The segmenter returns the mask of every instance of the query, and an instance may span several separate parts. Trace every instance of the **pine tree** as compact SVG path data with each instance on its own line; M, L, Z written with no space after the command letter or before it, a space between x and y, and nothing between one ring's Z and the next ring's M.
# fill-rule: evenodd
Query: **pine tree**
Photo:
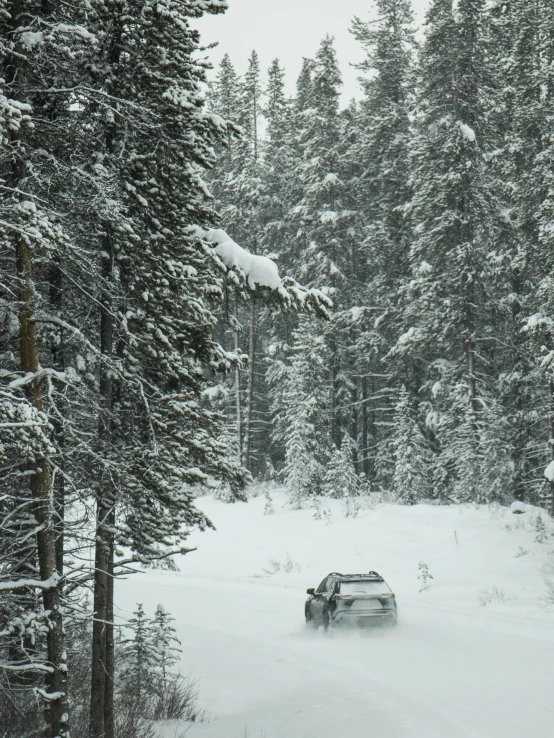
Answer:
M410 127L409 116L413 84L412 63L414 43L413 15L409 0L375 0L376 22L364 22L355 17L351 32L367 54L359 69L369 76L362 79L364 95L360 110L358 139L354 145L361 172L356 179L355 185L367 227L364 237L368 274L378 274L381 281L380 289L387 292L395 291L408 269L408 255L410 238L409 223L405 216L406 206L410 199L409 173L406 169L410 143ZM389 295L374 295L382 300Z
M413 60L415 44L411 6L406 0L377 0L374 4L375 20L366 23L355 17L351 31L364 50L365 57L359 68L363 75L360 81L364 94L353 122L355 133L348 152L351 161L349 188L352 200L350 207L359 213L356 234L358 244L355 256L355 276L360 280L356 305L371 307L356 312L352 327L354 374L360 377L354 400L360 399L359 420L363 450L363 469L367 478L386 487L392 483L386 466L376 462L385 455L394 401L387 388L399 381L414 384L413 369L407 373L397 361L385 364L383 360L397 336L398 315L398 290L408 274L408 256L411 238L407 209L410 197L409 153L411 144L410 110L413 106L414 86ZM389 373L395 374L395 382L385 375Z
M453 429L460 423L459 443L463 445L456 467L457 496L472 497L479 487L480 452L479 423L482 406L479 397L490 384L485 360L480 366L479 358L494 350L495 337L491 331L495 306L494 296L497 282L490 249L496 233L496 202L484 158L489 139L487 110L488 70L483 40L484 4L481 0L462 0L454 13L451 0L437 0L428 11L428 30L420 61L420 95L417 112L417 127L413 149L413 182L412 219L416 236L410 252L411 278L402 291L405 301L403 320L407 329L390 355L399 358L404 355L414 361L425 357L425 371L448 368L442 375L443 393L453 404L441 412L452 415L445 425Z
M527 317L524 335L529 338L535 360L532 376L535 381L533 396L538 400L533 417L540 416L542 421L539 430L540 466L545 467L554 459L554 320L552 293L554 281L554 262L552 255L553 176L552 167L554 159L554 21L547 2L541 1L531 8L518 4L522 25L527 31L526 61L518 66L519 75L526 75L529 88L525 106L519 113L521 147L526 154L525 169L518 200L520 219L519 228L526 251L525 274L534 289L530 289L524 306ZM554 514L554 482L549 479L546 491L537 476L533 481L536 497L550 512ZM520 94L524 92L521 85L517 87Z
M0 299L3 421L9 425L2 429L8 472L2 479L2 523L14 521L8 525L6 569L2 573L4 591L9 591L7 609L1 616L11 638L11 614L26 612L28 622L42 625L32 637L33 647L27 650L27 636L20 632L22 651L16 650L17 667L27 689L35 688L44 701L47 736L63 736L69 733L65 653L63 571L65 522L64 479L79 489L83 473L79 463L63 472L69 455L83 440L83 425L75 416L86 406L93 416L97 407L86 387L70 380L74 345L61 362L62 352L80 330L71 335L73 320L98 275L85 244L78 243L77 215L86 196L90 208L90 174L83 172L84 154L72 89L81 81L82 60L90 47L90 36L83 22L82 8L45 2L4 0L0 3L0 76L2 80L0 94L0 180L3 188L0 196L2 273ZM77 413L66 419L62 412L65 400L72 402ZM8 663L15 652L0 642L0 648ZM11 587L11 579L28 581L27 585ZM62 286L66 292L63 306L61 296Z
M261 214L263 225L262 241L264 253L272 253L278 255L281 268L285 273L294 273L295 266L289 243L291 235L287 220L288 210L292 203L291 194L291 182L295 175L295 167L297 163L293 146L293 114L292 107L285 94L284 79L284 71L281 67L279 61L275 58L269 69L264 113L267 121L267 130L264 148L264 167L262 193Z
M122 640L118 661L118 679L122 689L138 707L153 689L156 676L156 671L161 654L158 639L160 635L160 626L153 632L153 623L147 618L142 604L138 604L133 618L129 619L128 626L130 636Z
M219 12L225 5L163 0L155 4L134 0L123 3L99 0L93 5L98 42L94 47L94 65L103 100L117 89L118 109L125 112L125 118L102 106L102 164L120 183L124 205L132 223L127 229L103 222L97 245L106 281L119 285L123 320L114 322L113 305L101 294L100 337L102 360L100 391L103 401L99 439L103 457L112 462L96 487L97 518L93 653L93 680L91 702L91 736L113 735L112 685L113 657L112 615L114 551L116 541L130 548L138 560L147 562L183 548L187 525L203 527L210 524L193 505L194 487L216 478L235 489L242 484L243 473L219 434L223 418L202 405L201 393L206 384L205 367L215 371L231 369L230 357L211 337L216 320L208 301L221 295L221 285L210 258L200 249L193 225L211 225L216 217L201 173L214 163L214 145L227 131L220 117L204 112L200 87L205 81L205 67L193 56L200 39L189 23L204 12ZM91 103L92 113L98 108L96 99Z
M396 406L394 420L394 430L391 444L394 460L393 489L395 496L401 503L412 505L432 496L430 473L430 452L415 416L408 390L403 386Z
M328 351L324 341L317 333L313 318L301 317L298 328L294 332L294 345L291 350L290 365L285 373L280 375L283 384L275 398L274 409L278 414L276 421L278 434L282 438L285 449L285 461L284 472L291 502L298 507L308 498L321 494L330 445L329 410L327 369L328 363Z
M340 448L334 448L330 459L327 468L324 481L324 494L329 497L339 499L356 497L359 492L360 481L354 466L354 445L350 436L345 433Z
M176 631L172 624L175 621L162 605L158 605L152 623L152 637L154 650L156 654L156 668L161 674L164 683L167 681L170 671L177 664L181 651L180 642L176 635Z

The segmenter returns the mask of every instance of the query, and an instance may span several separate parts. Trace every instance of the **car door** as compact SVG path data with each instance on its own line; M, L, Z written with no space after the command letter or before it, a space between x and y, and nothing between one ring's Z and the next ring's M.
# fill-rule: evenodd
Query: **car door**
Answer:
M316 619L320 618L323 608L325 602L324 598L326 593L326 588L330 577L326 577L317 588L314 595L311 599L309 604L311 616Z
M323 594L323 600L324 606L332 610L333 600L333 595L335 594L337 586L337 578L329 576L325 584L325 588Z

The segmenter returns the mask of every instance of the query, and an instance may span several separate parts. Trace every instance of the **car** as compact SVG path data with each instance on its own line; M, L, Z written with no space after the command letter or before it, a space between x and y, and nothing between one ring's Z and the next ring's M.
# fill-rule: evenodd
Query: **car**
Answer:
M307 589L308 598L305 604L305 618L308 627L323 627L326 631L330 626L347 625L355 625L359 626L371 623L393 626L397 624L398 610L395 595L382 576L373 570L365 574L342 574L334 571L327 575L316 589Z

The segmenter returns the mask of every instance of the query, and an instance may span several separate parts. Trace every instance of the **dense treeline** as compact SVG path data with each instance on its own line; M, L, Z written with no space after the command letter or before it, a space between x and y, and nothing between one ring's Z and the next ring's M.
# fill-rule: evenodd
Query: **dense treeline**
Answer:
M363 98L339 109L341 79L331 38L324 39L314 59L305 59L294 99L286 98L283 70L276 59L262 85L257 55L253 52L246 75L241 80L226 55L211 88L211 109L236 123L243 136L230 134L211 181L222 222L232 235L252 251L277 257L280 268L326 292L335 302L331 321L277 316L237 301L223 343L239 346L252 356L251 366L221 387L218 406L225 409L244 462L255 476L284 475L295 503L316 495L356 494L360 488L389 489L408 504L424 498L481 502L523 500L554 507L554 389L552 329L553 222L552 163L554 140L554 18L547 0L530 4L524 0L434 0L428 9L423 43L416 43L410 0L375 0L372 21L353 20L351 32L366 54L360 69ZM352 471L339 491L329 467Z

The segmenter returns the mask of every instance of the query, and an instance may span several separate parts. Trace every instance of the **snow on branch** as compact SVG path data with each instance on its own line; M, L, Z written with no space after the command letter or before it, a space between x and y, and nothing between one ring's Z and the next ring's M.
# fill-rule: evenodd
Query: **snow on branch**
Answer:
M238 244L222 229L211 229L207 230L195 225L192 230L202 242L206 251L226 274L234 281L237 286L241 286L240 276L253 292L258 287L267 289L277 296L283 307L310 312L314 312L325 318L329 317L328 309L332 308L332 301L320 290L306 288L290 277L280 277L277 264L268 257L252 254Z
M25 376L17 378L8 384L9 388L12 389L20 388L29 384L37 382L46 377L53 377L58 380L64 382L66 381L66 376L65 372L60 372L51 368L42 368L36 372L30 372L25 374Z
M54 572L47 580L23 579L0 582L0 591L7 591L16 590L25 587L29 587L41 589L51 589L56 587L60 579L60 575L58 572Z
M20 672L37 672L54 673L54 668L45 664L33 662L27 664L23 664L17 665L0 662L0 669L5 671Z
M277 291L282 285L277 266L271 259L263 256L252 254L240 246L228 236L223 229L215 229L205 230L198 227L194 230L201 239L213 245L213 252L227 269L231 270L240 269L245 276L251 289L255 289L257 285L270 288Z
M38 687L35 688L36 693L42 697L46 702L53 702L58 701L65 696L65 693L60 691L56 692L52 692L50 693Z

